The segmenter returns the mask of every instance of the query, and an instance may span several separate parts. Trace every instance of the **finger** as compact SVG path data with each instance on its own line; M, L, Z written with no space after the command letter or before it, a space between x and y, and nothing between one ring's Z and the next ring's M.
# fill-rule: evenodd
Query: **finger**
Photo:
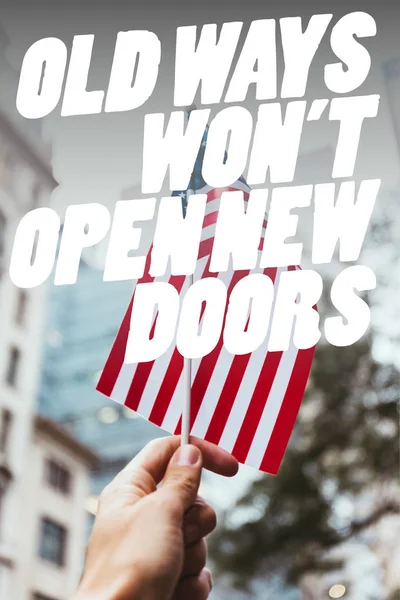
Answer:
M165 497L165 503L180 521L181 524L185 513L191 506L195 502L201 479L201 471L203 462L200 450L195 446L189 445L180 446L171 459L163 480L162 486L157 493Z
M211 572L207 569L203 569L203 571L197 576L181 580L176 589L173 600L207 600L212 590L212 579Z
M130 478L131 472L144 469L152 478L156 485L163 479L168 465L172 457L180 445L181 441L180 436L168 436L170 437L159 438L149 443L121 472L110 485L119 484ZM205 468L218 474L230 477L235 475L238 470L238 463L236 459L224 450L215 445L191 436L190 443L199 448L203 456L203 464Z
M184 534L186 547L197 542L202 538L207 536L215 529L217 522L216 514L213 508L198 496L195 502L186 513L184 519Z
M207 545L204 538L198 542L194 545L186 549L185 552L184 562L182 570L182 577L194 576L200 574L206 564L207 558Z

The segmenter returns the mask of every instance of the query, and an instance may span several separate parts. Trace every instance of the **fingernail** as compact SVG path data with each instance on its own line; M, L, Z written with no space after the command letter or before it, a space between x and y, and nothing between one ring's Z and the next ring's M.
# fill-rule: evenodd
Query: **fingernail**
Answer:
M179 448L176 452L173 459L173 463L180 466L191 466L196 465L199 461L201 457L200 452L198 448L192 445L184 445Z

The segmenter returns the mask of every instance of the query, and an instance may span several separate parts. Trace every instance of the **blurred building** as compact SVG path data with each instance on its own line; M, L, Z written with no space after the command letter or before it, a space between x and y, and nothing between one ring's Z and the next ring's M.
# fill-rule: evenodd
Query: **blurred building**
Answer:
M86 523L87 515L85 506L90 484L90 473L97 461L95 454L66 432L52 422L41 417L36 417L29 450L29 460L25 463L23 497L24 509L20 516L20 526L23 531L23 544L20 549L15 570L16 576L13 589L12 600L69 600L77 587L82 573L86 543Z
M328 597L352 600L380 600L398 596L400 588L400 548L399 544L400 528L400 518L396 515L388 515L367 529L357 539L336 548L333 556L344 561L343 569L323 575L317 574L307 575L302 582L302 600L317 600ZM376 309L375 331L380 333L378 349L384 360L397 362L395 358L396 350L388 343L392 335L397 332L396 321L392 314L393 299L395 295L396 275L391 276L392 293L386 289L379 300L388 304L377 303ZM400 57L395 57L382 64L386 96L390 112L392 126L400 159ZM391 231L389 237L395 240L398 234L396 227L398 204L398 185L396 189L387 189L381 192L381 207L377 217L387 221L386 228ZM378 490L364 494L355 505L355 514L357 518L362 517L365 507L370 508L370 503L382 501L382 491ZM367 262L372 265L376 273L382 274L384 266L378 262L374 264L373 252L378 260L382 261L382 255L377 252L375 247L371 247ZM384 253L384 259L387 264L396 264L398 250L395 246L391 254ZM398 499L400 491L396 485L393 495ZM382 206L388 213L382 212Z
M82 260L76 285L55 287L50 290L47 327L40 394L40 412L66 428L83 443L96 450L100 456L99 468L92 478L92 493L95 497L108 481L152 438L160 435L160 430L141 418L136 418L136 414L96 392L96 384L130 300L133 285L131 281L103 283L103 272L89 265L86 261Z
M393 126L393 130L396 138L398 150L400 155L400 56L387 61L383 65L383 74L386 87L386 93L391 114Z
M7 273L16 226L24 214L36 207L48 204L51 192L56 184L51 171L49 157L49 148L42 143L40 121L28 122L18 115L15 106L15 98L19 75L11 68L6 59L7 37L0 25L0 257L0 497L0 599L5 600L17 600L12 592L18 558L25 540L20 529L20 517L26 508L23 501L23 477L33 419L38 381L43 318L46 290L44 286L30 290L20 290L11 283Z

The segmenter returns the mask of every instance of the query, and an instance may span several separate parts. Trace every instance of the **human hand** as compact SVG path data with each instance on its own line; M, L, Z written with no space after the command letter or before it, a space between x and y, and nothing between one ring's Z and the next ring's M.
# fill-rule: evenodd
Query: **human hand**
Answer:
M197 496L201 475L202 466L224 476L232 476L236 474L238 466L236 459L218 447L193 437L190 445L180 447L180 437L174 436L155 440L149 444L130 463L105 489L100 497L98 511L88 549L85 570L75 600L205 600L211 591L212 583L210 572L205 568L207 553L205 538L216 526L216 518L214 510Z

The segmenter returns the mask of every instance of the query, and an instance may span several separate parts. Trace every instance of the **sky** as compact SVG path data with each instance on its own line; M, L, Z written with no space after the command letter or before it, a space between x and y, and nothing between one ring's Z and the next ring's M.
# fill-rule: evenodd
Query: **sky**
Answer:
M107 89L117 32L132 29L155 31L161 41L162 55L157 85L149 100L141 107L130 112L66 117L60 117L60 104L44 121L45 136L51 140L53 150L52 167L59 185L54 191L52 205L63 215L67 205L98 201L112 210L117 200L141 197L141 177L144 118L147 113L162 112L168 117L173 109L174 65L176 30L178 26L228 22L239 20L244 22L244 33L253 19L302 16L306 24L312 14L333 13L333 23L343 15L356 9L370 12L377 22L378 35L365 41L372 58L371 72L356 94L381 94L378 117L364 122L354 177L358 181L367 178L382 178L381 192L374 211L373 221L382 220L390 202L394 205L397 201L389 198L393 190L399 191L399 140L396 136L396 125L400 132L400 62L397 66L398 76L385 81L383 62L400 57L398 27L400 8L387 0L377 4L370 2L305 2L300 6L294 2L230 2L223 0L211 2L163 2L156 0L106 3L95 0L81 2L41 1L33 3L17 0L3 5L1 20L10 40L7 57L17 73L20 69L24 55L32 43L44 37L57 37L63 40L70 52L74 35L95 34L88 89ZM316 157L336 147L338 127L325 118L304 128L300 148L300 157L307 162L308 184L330 171L324 166L316 165ZM388 282L372 294L380 308L373 316L382 333L377 352L382 359L394 357L393 324L397 321L394 294L400 287L395 267ZM328 96L323 80L323 67L333 59L327 33L312 63L306 95L307 101ZM396 256L396 248L371 246L368 233L362 257L379 275ZM312 212L304 211L300 219L300 228L306 247L311 241ZM259 103L254 98L254 88L250 88L247 99L241 104L255 116ZM152 223L144 232L140 250L147 249L152 237ZM108 240L96 250L97 260L104 260ZM398 214L393 208L393 235L397 235ZM278 69L282 76L282 58L278 42ZM212 115L226 106L221 104L212 107ZM170 194L165 185L162 194ZM238 52L244 38L243 32Z
M20 68L24 54L33 42L44 37L60 37L71 50L73 35L93 33L95 37L88 89L106 89L108 82L117 32L129 29L149 29L159 36L162 46L162 56L159 77L155 91L145 105L130 112L69 117L60 117L59 105L46 120L46 133L52 138L54 175L60 184L54 196L60 209L72 203L97 200L112 206L125 188L140 185L144 114L163 111L167 116L173 110L174 60L176 29L178 25L200 25L213 22L219 23L240 20L244 22L244 31L253 19L302 15L306 21L312 13L332 12L337 20L343 12L351 12L351 2L346 9L339 2L302 3L302 10L294 3L279 3L279 9L274 8L275 2L261 3L251 0L245 4L218 0L212 3L174 2L123 2L103 3L99 2L63 3L57 0L50 3L42 1L29 4L17 1L12 8L4 7L1 20L10 37L9 57L16 70ZM364 130L357 163L356 178L379 175L389 187L398 181L398 158L392 120L388 107L381 65L383 61L400 55L394 16L396 9L382 8L385 3L371 11L378 24L378 36L367 41L373 60L370 76L357 93L382 93L382 99L378 118L370 119ZM305 153L336 143L337 128L325 119L308 128L303 136L300 152ZM321 76L323 66L333 58L326 37L316 55L310 76L306 99L326 97L327 92ZM255 100L252 88L243 105L254 114L259 103ZM360 8L369 11L370 4L364 3ZM225 106L213 106L213 114ZM384 152L375 152L378 145Z

